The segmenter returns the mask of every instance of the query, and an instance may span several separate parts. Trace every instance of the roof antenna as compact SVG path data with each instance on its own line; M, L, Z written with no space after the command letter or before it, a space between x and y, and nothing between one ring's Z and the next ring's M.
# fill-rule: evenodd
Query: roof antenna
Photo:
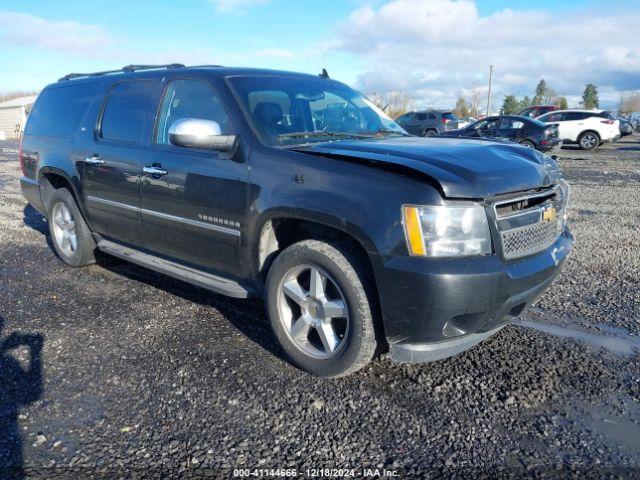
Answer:
M330 78L326 69L324 68L323 67L321 74L320 72L319 77L323 78L328 79Z

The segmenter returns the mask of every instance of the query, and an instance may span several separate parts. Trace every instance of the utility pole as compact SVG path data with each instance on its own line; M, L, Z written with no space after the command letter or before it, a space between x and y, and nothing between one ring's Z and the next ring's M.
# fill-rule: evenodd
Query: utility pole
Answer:
M486 115L489 116L491 112L490 113L491 105L492 84L492 79L494 66L490 64L489 78L488 95L487 106Z

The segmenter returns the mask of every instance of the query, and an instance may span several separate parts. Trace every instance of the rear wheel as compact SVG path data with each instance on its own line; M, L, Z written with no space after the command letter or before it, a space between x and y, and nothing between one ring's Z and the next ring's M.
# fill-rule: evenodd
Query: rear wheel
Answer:
M367 280L367 271L358 257L346 245L329 243L313 240L307 240L296 243L284 250L275 260L269 272L267 282L267 307L273 331L283 349L293 364L313 374L324 377L339 377L355 372L370 362L374 355L377 346L373 320L368 296L364 286Z
M435 136L437 135L437 131L432 129L429 129L424 132L423 131L423 136Z
M47 219L53 245L58 256L67 264L76 267L87 265L95 262L94 252L95 248L95 243L88 227L81 214L71 193L66 188L60 188L53 193L49 202Z
M590 150L600 145L600 139L597 133L593 132L585 132L580 135L578 142L580 146L583 150Z
M535 146L532 141L527 140L523 140L519 142L520 144L521 145L522 145L529 148L534 148L535 150Z

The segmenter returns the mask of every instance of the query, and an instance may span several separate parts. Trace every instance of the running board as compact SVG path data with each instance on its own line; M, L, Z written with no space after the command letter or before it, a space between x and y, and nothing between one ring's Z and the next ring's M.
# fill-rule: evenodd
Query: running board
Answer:
M187 267L171 261L149 254L107 240L102 239L97 244L98 249L103 252L172 277L230 297L241 298L246 298L251 295L251 291L235 281Z

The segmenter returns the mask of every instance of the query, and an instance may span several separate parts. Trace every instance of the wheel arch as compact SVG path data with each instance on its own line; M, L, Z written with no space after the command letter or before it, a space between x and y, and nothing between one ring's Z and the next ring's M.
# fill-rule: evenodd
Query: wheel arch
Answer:
M577 137L578 142L583 135L587 133L592 133L596 135L600 144L602 140L601 137L597 130L593 129L586 129L582 131L581 131L579 135Z
M261 276L265 275L275 256L286 247L298 241L311 238L329 240L341 240L353 243L365 257L372 270L377 257L377 250L373 241L360 227L337 217L321 212L302 211L298 209L290 209L274 209L263 214L256 227L257 236L252 253L252 263L256 272Z
M40 169L38 176L40 187L40 192L42 200L45 206L46 207L53 192L60 188L67 188L73 196L77 204L80 205L78 201L79 197L79 194L76 187L68 174L64 171L55 167L45 166Z
M51 196L58 188L67 188L73 197L85 221L90 226L87 213L84 202L81 201L82 197L79 185L67 172L59 168L51 166L43 166L38 173L38 177L40 188L40 194L45 210L47 210Z

